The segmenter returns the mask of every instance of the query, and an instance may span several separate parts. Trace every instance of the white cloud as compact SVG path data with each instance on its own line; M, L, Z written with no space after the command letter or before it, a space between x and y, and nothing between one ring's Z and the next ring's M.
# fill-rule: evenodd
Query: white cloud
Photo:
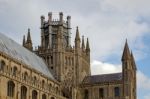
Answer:
M147 14L148 10L150 1L148 0L121 0L123 1L119 0L104 0L104 6L109 6L109 8L112 8L125 14L130 14L134 15L137 14L135 15L140 14L145 15L146 14L147 16L148 12Z
M137 74L137 84L138 96L142 97L140 98L143 99L150 99L150 93L149 95L150 89L150 77L147 76L147 75L140 71L138 71ZM141 94L142 95L140 95L140 94ZM139 99L139 98L138 97L138 99Z
M137 84L139 89L149 90L150 92L150 78L140 71L138 71L137 74Z
M149 94L145 96L144 95L144 99L150 99L150 94Z
M105 63L95 60L93 60L91 64L91 71L92 75L102 74L113 73L121 72L122 69L120 68L122 68L121 65L114 65L109 63Z
M8 0L0 0L0 13L1 17L0 19L1 23L0 24L0 31L2 32L6 32L6 36L8 33L10 37L15 37L16 42L22 42L22 35L26 33L28 27L30 27L32 32L33 44L37 46L40 42L40 28L39 30L40 24L40 15L45 15L45 16L47 20L47 13L50 11L56 12L63 11L65 16L68 14L72 16L72 24L73 32L72 30L73 38L74 39L75 32L75 28L78 24L79 25L81 34L83 34L87 37L89 37L91 46L91 53L92 59L97 59L97 60L101 59L105 60L107 58L112 54L121 55L121 51L120 51L123 47L126 38L128 38L130 45L137 43L139 38L142 38L145 34L146 36L146 32L150 31L149 24L148 24L144 22L139 23L138 21L140 16L145 16L150 15L148 10L149 6L149 0L122 0L124 1L116 0L92 0L94 1L88 0L84 1L78 0L74 1L66 0L66 2L59 0L50 0L52 1L46 0L42 1L28 0L25 1L21 0L13 0L12 2ZM140 52L142 50L138 48L136 52L138 52L138 56L140 57L144 54ZM72 42L74 41L73 39Z

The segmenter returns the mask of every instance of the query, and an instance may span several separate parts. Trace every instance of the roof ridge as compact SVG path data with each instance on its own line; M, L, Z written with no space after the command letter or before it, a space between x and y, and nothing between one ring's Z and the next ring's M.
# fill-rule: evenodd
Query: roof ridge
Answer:
M92 76L97 76L108 75L118 74L122 74L122 72L117 72L119 73L113 73L103 74L91 75Z

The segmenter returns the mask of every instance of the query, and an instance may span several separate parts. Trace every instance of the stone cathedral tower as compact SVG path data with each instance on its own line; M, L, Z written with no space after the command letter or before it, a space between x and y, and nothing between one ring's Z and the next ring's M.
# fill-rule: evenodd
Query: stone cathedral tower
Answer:
M70 37L71 31L71 16L67 16L67 20L65 21L64 21L62 12L59 13L59 20L55 19L52 19L52 12L48 13L48 21L46 21L44 16L41 16L41 43L38 47L34 52L39 56L43 58L47 64L49 69L53 74L56 79L62 83L63 90L64 94L64 96L68 97L72 97L73 91L73 86L74 88L76 87L80 84L85 77L91 75L90 68L90 50L88 38L87 37L86 46L85 45L84 40L84 36L83 36L81 41L79 30L77 26L76 31L75 44L73 47L71 44L71 35ZM25 46L27 48L30 50L30 46L29 48ZM24 39L23 42L25 42Z
M59 19L53 19L52 16L52 12L51 12L49 13L48 14L48 20L46 20L44 16L41 16L41 44L35 49L33 49L32 44L32 40L30 34L30 29L28 29L27 41L24 35L23 40L23 46L29 50L29 52L31 51L35 53L42 58L48 68L46 71L50 72L56 81L58 81L60 86L55 88L55 93L59 88L60 92L59 95L66 98L62 98L65 99L136 99L136 65L133 54L130 51L127 41L126 41L121 61L122 61L122 72L118 73L107 74L95 75L91 75L90 66L90 49L88 37L85 44L84 36L80 37L80 35L79 28L77 27L74 41L74 45L71 45L71 16L67 16L66 20L64 20L62 11L59 14ZM59 99L63 99L61 98L56 98ZM43 81L39 83L43 83ZM41 99L45 99L47 98L43 98ZM50 98L53 99L55 98Z

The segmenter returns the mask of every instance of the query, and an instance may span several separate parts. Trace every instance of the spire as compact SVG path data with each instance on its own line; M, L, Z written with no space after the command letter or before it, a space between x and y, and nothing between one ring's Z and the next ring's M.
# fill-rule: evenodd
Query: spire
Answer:
M76 29L76 34L75 41L80 41L80 38L79 34L78 25Z
M30 34L30 29L28 29L27 40L25 46L25 47L31 51L33 50L31 37Z
M25 46L25 34L23 37L23 44L21 45Z
M132 50L131 53L131 62L134 70L135 69L136 71L136 65L133 54L132 55Z
M86 49L86 51L90 51L89 42L88 38L87 37Z
M30 33L30 29L28 27L28 32L27 39L27 43L32 43Z
M85 48L84 37L83 35L82 37L82 47L83 51Z
M129 49L128 45L127 40L126 41L123 53L122 57L122 61L127 60L129 60L131 58Z

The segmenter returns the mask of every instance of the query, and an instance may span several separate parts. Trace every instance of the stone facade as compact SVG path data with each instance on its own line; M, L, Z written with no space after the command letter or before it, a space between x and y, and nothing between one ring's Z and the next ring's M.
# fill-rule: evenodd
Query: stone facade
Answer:
M48 15L48 21L46 21L44 16L41 16L41 44L37 48L33 49L31 36L30 35L30 29L28 29L27 41L24 35L23 42L23 46L28 49L28 53L34 53L38 56L42 58L45 62L48 68L48 71L53 74L53 79L44 74L39 70L32 68L27 64L10 56L2 51L0 51L0 63L1 61L0 68L0 99L136 99L136 66L132 52L130 52L128 45L126 40L126 42L122 57L122 72L120 73L111 74L95 75L91 75L90 66L90 49L88 37L85 44L83 35L81 40L78 26L76 29L75 44L73 47L71 44L71 16L67 16L66 22L64 21L62 12L59 13L59 20L52 19L52 15L51 11Z
M60 84L59 82L49 78L43 75L38 71L31 68L27 65L22 63L19 61L3 53L0 53L1 66L0 71L0 99L33 99L32 96L32 92L35 90L38 94L36 99L44 99L46 98L42 98L43 94L44 95L47 97L46 99L67 99L61 96L61 89ZM13 90L12 97L9 97L8 94L8 83L11 82L14 84L14 88L9 90ZM25 87L27 90L26 94L26 98L21 97L21 87Z

